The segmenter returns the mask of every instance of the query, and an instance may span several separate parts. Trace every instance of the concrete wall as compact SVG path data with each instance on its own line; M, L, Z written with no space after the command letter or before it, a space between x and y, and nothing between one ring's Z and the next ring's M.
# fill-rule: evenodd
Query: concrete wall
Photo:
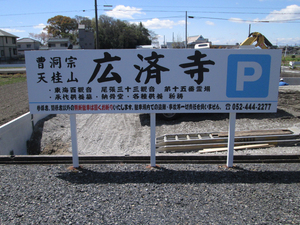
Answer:
M14 155L26 155L27 153L27 140L29 140L31 136L33 130L33 126L41 119L47 116L47 114L41 115L33 115L28 112L28 113L25 114L1 126L0 127L0 155L8 155L12 153L12 150Z

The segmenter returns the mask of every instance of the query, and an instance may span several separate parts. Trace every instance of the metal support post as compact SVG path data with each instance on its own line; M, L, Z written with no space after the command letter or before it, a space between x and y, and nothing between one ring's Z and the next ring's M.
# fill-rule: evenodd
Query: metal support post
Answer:
M77 131L76 118L76 114L70 114L70 120L71 132L72 150L72 154L73 166L74 168L78 168L79 166L78 147L77 142Z
M150 113L150 130L151 148L151 160L150 158L151 163L151 167L156 167L156 114L154 113Z
M233 167L233 162L234 148L235 132L236 114L237 113L233 112L229 114L229 126L228 143L227 160L227 167Z

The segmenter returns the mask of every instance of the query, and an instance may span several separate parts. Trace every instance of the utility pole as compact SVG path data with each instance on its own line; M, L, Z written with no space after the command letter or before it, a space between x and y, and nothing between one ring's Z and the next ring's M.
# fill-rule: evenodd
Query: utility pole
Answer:
M185 44L185 48L187 48L187 12L186 10L185 21L185 41L186 39Z
M98 31L98 22L97 7L97 0L95 0L95 15L96 29L96 42L95 40L96 44L95 42L96 46L96 50L97 49L99 48L98 43L99 32Z
M189 47L188 46L187 33L187 18L194 18L194 16L187 16L187 12L186 10L185 21L185 48Z
M249 32L248 36L250 36L251 30L251 24L249 24Z

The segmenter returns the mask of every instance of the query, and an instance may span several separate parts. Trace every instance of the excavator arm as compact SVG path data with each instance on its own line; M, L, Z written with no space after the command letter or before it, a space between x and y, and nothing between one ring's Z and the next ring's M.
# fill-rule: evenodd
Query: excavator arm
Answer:
M252 45L256 40L257 44L255 46L255 47L259 46L260 48L265 49L271 48L274 46L271 43L265 36L258 32L254 32L250 34L249 34L248 38L242 43L241 42L240 46L247 45Z

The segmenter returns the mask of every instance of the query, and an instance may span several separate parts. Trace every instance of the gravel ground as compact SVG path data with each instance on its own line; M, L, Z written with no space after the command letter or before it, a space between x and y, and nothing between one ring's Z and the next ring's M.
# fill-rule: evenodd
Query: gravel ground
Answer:
M221 165L162 165L161 169L148 170L144 165L132 165L121 164L117 165L84 165L83 169L78 172L69 171L66 165L17 165L0 165L0 224L154 224L278 224L300 224L300 164L243 164L231 169L227 169Z
M145 165L117 164L115 165L83 165L83 169L77 172L68 170L68 165L0 165L0 224L156 224L300 224L300 164L241 164L229 169L221 165L162 165L161 169L147 169ZM150 141L149 114L101 114L99 115L77 115L78 135L79 154L110 155L150 155ZM299 87L280 87L278 112L274 114L237 114L236 130L242 130L299 127L300 121L300 102ZM46 154L70 154L70 129L68 115L55 115L37 124L32 144ZM157 137L166 133L228 131L228 114L184 114L176 121L165 121L158 118L156 130ZM0 87L0 97L11 97L10 101L0 100L1 122L11 118L6 112L20 113L18 106L28 103L12 97L17 89L25 99L28 94L15 87L25 88L23 83L16 86ZM299 154L299 147L294 146L234 152L236 154Z

